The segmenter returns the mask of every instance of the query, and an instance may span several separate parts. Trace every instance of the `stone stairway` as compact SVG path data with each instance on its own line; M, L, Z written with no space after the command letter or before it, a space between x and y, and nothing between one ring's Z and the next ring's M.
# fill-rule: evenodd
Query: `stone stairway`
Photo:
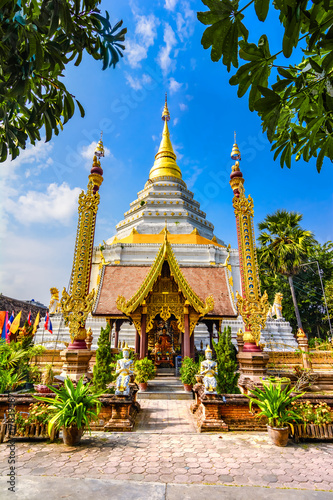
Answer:
M172 400L170 399L179 400L193 400L193 392L185 392L182 382L179 379L179 377L175 376L175 369L163 368L158 368L155 379L149 381L147 391L137 393L137 399L161 399Z

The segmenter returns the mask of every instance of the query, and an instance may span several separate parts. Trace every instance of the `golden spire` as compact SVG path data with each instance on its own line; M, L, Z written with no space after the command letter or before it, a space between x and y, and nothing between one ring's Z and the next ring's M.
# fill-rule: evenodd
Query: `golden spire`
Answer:
M101 132L101 136L99 141L96 147L94 154L96 156L100 159L100 158L105 156L105 153L103 144L102 140L103 132Z
M170 115L167 104L167 93L165 96L165 103L164 108L162 114L162 119L164 122L164 126L162 135L162 139L157 153L155 156L155 161L149 175L149 180L155 179L159 177L169 176L171 177L182 178L180 169L176 163L176 157L171 143L169 131L167 122L170 120Z

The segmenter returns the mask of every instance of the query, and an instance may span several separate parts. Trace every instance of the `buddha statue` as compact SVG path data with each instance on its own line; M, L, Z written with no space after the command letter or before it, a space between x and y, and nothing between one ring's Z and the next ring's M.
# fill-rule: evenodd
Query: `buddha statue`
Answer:
M126 343L122 350L123 358L117 361L116 370L117 377L116 382L116 386L115 395L128 396L130 389L129 384L134 373L132 369L131 369L133 364L133 360L129 359L129 353L130 349Z
M200 375L202 376L202 380L205 387L204 394L217 394L216 390L217 382L215 377L218 373L216 361L212 361L212 351L208 344L205 353L205 360L201 362L200 371Z
M173 362L172 357L174 352L170 338L165 327L162 328L162 333L159 337L158 340L155 344L154 354L155 356L155 364L167 363L173 366Z

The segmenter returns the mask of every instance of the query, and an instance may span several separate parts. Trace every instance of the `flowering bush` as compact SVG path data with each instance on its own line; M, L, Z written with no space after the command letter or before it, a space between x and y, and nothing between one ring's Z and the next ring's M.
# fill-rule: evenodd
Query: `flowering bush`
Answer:
M29 407L29 413L21 412L15 412L14 419L15 419L16 431L17 435L23 436L27 427L34 424L47 424L50 418L50 411L47 404L37 403L31 403Z
M310 401L302 402L295 401L291 403L295 412L301 417L302 423L307 424L331 424L333 419L330 408L326 403L322 402L318 404L312 404Z

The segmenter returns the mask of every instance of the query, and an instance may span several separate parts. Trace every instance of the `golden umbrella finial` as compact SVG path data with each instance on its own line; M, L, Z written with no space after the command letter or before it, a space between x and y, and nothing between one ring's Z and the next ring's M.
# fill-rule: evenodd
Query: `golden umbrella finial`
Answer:
M236 132L234 132L234 142L231 154L231 159L233 160L237 160L237 161L241 160L241 154L239 150L238 146L236 142Z
M164 108L162 114L162 120L165 121L169 121L170 119L170 115L167 104L167 93L165 93L165 103Z
M102 139L103 133L101 130L101 134L100 139L96 147L94 155L95 154L100 160L100 158L105 156L105 153L103 144Z

